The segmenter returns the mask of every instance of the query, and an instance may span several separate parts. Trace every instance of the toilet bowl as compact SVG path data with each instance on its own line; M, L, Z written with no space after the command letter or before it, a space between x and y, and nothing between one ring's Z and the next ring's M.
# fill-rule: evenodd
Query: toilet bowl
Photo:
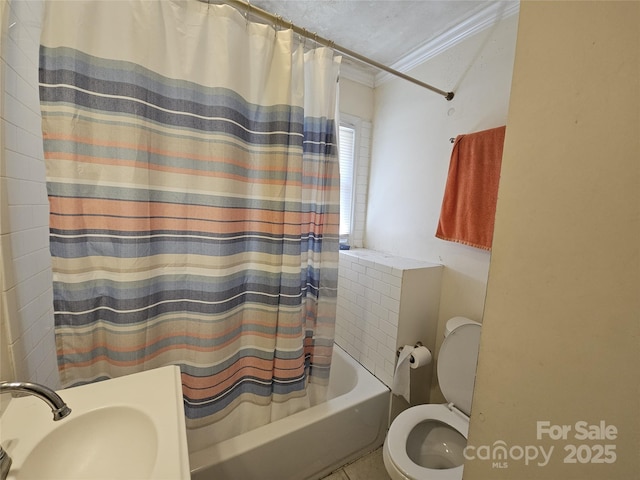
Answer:
M404 411L392 422L383 446L383 460L389 476L394 480L461 480L468 429L480 334L480 324L460 317L456 317L447 322L447 333L440 350L437 367L439 383L448 404L431 404L414 406Z

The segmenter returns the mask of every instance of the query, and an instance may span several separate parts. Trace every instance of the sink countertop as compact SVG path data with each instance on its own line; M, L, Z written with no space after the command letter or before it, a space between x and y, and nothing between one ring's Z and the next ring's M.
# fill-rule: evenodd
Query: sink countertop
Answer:
M29 464L29 456L35 454L53 457L44 459L56 463L49 470L57 471L67 479L78 478L84 480L101 478L112 480L119 478L141 479L141 464L143 460L149 464L144 467L144 476L153 479L188 480L190 477L180 371L177 366L167 366L109 380L57 391L73 412L69 416L57 422L53 422L51 410L42 400L32 396L13 398L0 418L0 443L14 461L7 480L22 480L37 475ZM54 455L46 453L55 447ZM140 456L135 452L140 447ZM94 463L83 468L83 464Z

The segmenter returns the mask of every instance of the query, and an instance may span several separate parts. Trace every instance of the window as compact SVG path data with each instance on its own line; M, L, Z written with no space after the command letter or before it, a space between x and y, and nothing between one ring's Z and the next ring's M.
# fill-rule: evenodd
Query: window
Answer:
M370 157L372 123L356 116L340 112L339 133L339 159L341 180L340 191L341 212L339 233L341 244L347 244L352 248L362 248L364 244Z
M355 128L348 126L340 125L339 130L339 149L340 179L340 225L339 229L340 241L344 243L349 243L349 237L352 232L352 218L354 191L355 144L356 132Z

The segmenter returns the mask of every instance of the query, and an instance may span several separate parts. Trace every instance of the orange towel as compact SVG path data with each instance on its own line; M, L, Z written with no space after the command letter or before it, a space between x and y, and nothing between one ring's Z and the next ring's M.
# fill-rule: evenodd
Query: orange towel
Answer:
M459 135L455 141L451 157L446 187L436 237L441 239L460 243L487 250L491 250L494 226L496 204L506 126L503 126L467 135Z

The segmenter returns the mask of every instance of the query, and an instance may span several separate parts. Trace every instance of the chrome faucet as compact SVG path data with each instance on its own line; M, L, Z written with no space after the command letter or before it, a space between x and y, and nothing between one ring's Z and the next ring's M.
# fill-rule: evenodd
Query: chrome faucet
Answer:
M54 421L58 421L64 418L70 414L71 410L58 394L47 387L39 384L27 382L2 382L0 385L0 394L5 393L11 393L36 396L48 404L52 411ZM0 445L0 480L6 480L12 461L10 457Z
M60 420L70 414L71 410L58 394L47 387L39 384L26 382L2 382L0 385L0 394L5 393L12 393L36 396L49 405L52 411L54 421Z

